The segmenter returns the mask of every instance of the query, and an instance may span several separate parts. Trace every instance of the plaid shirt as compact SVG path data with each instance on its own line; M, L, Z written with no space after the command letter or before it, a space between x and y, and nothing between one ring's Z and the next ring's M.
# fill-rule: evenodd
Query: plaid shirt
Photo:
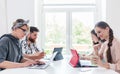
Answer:
M31 43L30 46L28 46L27 41L27 39L21 41L22 50L23 54L33 54L37 52L39 52L39 50L36 45L35 43Z

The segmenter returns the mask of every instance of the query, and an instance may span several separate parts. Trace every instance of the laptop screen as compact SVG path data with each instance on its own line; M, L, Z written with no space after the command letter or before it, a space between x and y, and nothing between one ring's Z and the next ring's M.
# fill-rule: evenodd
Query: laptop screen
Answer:
M75 49L71 49L72 57L70 61L70 64L74 67L97 67L97 66L92 64L90 60L80 60L80 57Z
M79 60L79 56L76 50L75 49L71 49L72 57L70 61L70 65L74 66L72 67L76 67L80 66Z
M51 58L50 57L50 62L53 61L58 52L56 52L58 51L54 52Z
M53 53L56 52L58 52L54 59L54 61L61 60L63 59L62 51L63 47L56 47L58 48L54 48Z

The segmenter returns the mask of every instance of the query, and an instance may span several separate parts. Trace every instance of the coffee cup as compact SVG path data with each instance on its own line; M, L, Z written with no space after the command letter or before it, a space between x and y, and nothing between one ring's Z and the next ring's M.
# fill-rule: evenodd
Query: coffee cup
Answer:
M97 55L91 55L91 58L90 59L92 64L96 65L95 59L96 60L100 59L99 58Z

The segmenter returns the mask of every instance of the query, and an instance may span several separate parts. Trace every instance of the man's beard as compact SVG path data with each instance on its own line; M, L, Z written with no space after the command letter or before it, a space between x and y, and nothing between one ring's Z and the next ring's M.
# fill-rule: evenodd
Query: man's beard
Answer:
M35 39L32 39L30 36L29 40L33 43L35 43Z

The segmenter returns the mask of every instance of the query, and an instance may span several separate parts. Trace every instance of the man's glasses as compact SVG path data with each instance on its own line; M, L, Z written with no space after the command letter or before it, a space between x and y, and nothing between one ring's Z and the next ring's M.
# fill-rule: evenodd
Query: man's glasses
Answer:
M18 28L20 29L26 34L27 34L27 30L24 29L20 27Z

